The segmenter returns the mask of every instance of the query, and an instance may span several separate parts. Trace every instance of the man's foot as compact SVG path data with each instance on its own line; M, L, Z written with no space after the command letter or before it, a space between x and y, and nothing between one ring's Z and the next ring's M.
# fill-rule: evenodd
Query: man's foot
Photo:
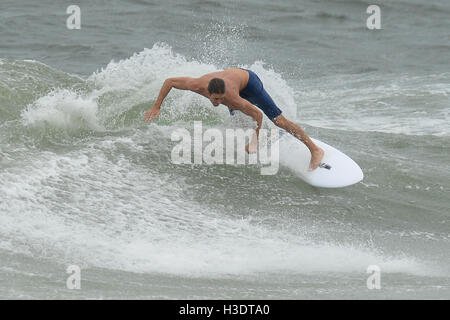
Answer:
M316 147L318 148L311 152L311 159L309 168L311 172L312 171L314 170L320 165L322 158L323 160L324 153L323 149L320 148L320 147Z

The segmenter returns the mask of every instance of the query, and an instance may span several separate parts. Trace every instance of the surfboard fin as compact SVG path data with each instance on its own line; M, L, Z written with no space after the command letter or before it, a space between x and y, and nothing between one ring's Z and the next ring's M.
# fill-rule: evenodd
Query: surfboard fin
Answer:
M332 167L328 164L324 163L320 163L319 167L330 170Z

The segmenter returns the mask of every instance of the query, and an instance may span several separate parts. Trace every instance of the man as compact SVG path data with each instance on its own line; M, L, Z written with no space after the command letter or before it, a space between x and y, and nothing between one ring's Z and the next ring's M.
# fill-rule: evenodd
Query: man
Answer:
M144 116L145 121L150 121L155 117L159 116L161 105L171 88L175 88L183 90L189 90L204 96L210 100L215 107L221 104L227 105L231 113L235 110L239 110L245 114L253 118L257 123L257 128L250 144L246 146L247 153L253 153L257 151L257 143L263 117L262 113L257 109L254 105L261 109L274 124L290 133L304 143L309 149L311 153L310 170L314 170L319 166L325 152L314 143L298 125L287 119L281 114L282 112L275 104L273 100L265 90L260 79L253 71L239 68L233 68L222 71L210 73L198 78L183 77L171 78L166 79L161 89L158 97L153 107L148 110Z

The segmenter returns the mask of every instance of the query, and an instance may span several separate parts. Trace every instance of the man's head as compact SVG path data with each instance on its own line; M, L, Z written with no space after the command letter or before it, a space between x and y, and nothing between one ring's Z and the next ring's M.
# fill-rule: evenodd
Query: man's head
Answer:
M217 106L223 102L225 95L225 83L223 79L217 78L213 78L209 83L208 88L209 94L210 92L210 99L214 106Z

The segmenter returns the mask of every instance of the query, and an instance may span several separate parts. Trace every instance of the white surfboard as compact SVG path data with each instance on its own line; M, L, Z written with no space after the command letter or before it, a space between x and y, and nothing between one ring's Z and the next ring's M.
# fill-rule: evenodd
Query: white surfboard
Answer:
M309 166L311 154L308 148L302 143L291 135L285 132L280 132L281 138L274 143L279 143L280 157L280 163L289 167L304 181L311 185L318 187L331 188L336 188L348 186L362 181L363 177L363 172L356 162L342 152L331 146L317 139L311 138L312 141L324 150L324 156L320 165L317 169L310 171Z

